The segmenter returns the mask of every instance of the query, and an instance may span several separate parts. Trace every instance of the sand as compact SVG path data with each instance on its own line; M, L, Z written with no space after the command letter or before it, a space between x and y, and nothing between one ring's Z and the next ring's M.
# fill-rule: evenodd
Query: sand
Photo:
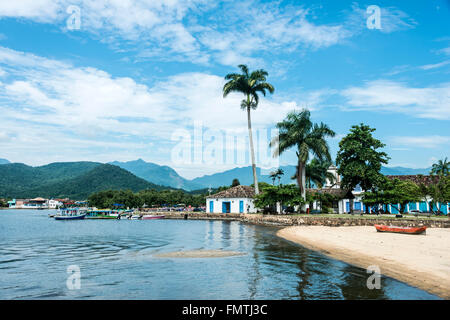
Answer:
M245 253L232 251L218 250L193 250L191 251L181 251L164 253L156 254L155 257L166 258L214 258L225 257L238 256L245 255Z
M369 266L375 265L379 266L381 273L388 276L422 289L446 299L450 299L450 229L428 228L425 235L410 235L390 233L378 233L374 227L359 226L345 227L303 226L293 226L278 231L277 235L291 241L334 258L365 269Z

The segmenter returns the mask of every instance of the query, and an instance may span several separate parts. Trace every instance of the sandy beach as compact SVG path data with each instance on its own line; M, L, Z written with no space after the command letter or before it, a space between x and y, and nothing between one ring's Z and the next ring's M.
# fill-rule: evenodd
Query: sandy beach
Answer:
M365 269L373 264L379 266L382 274L410 284L446 299L450 299L450 229L428 228L425 235L409 235L377 232L374 227L359 226L345 227L301 226L283 228L276 234L281 237L334 258Z

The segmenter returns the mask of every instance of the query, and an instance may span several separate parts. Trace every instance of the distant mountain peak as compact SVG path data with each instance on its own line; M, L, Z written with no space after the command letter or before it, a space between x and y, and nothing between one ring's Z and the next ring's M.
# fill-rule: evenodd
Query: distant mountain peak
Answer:
M0 158L0 165L3 164L7 164L12 163L10 161L6 159Z

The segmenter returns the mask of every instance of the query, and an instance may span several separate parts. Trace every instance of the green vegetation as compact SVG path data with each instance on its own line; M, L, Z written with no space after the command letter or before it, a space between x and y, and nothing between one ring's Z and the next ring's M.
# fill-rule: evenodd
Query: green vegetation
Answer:
M166 188L164 187L155 185L135 176L129 172L116 166L105 164L100 164L88 162L76 163L59 163L41 167L34 168L21 164L7 164L0 166L0 196L14 198L52 197L57 198L63 198L67 197L76 200L82 200L87 198L91 193L111 189L115 190L128 189L135 191L152 188L160 190Z
M279 147L273 156L278 156L292 147L297 147L296 153L298 158L298 162L296 176L299 188L304 202L306 202L306 174L305 167L311 152L319 161L331 161L328 144L325 137L335 137L335 132L330 129L325 123L313 124L310 119L310 112L306 109L299 112L289 112L286 119L276 125L279 130L279 136L274 138L271 145L275 145L278 140Z
M321 161L315 158L307 164L305 169L306 185L307 188L312 188L314 183L318 188L322 188L325 184L327 179L332 183L336 182L333 174L327 171L332 163L327 160Z
M235 178L234 180L233 178L232 185L230 186L234 187L240 185L240 183L239 179Z
M447 161L447 156L445 159L441 160L440 160L436 163L432 165L432 168L430 174L434 175L447 176L449 175L450 169L450 162Z
M280 185L276 186L265 183L260 183L261 190L260 194L256 195L254 203L257 208L262 209L264 213L276 213L276 203L279 202L282 206L284 205L290 207L290 211L294 211L293 207L301 205L305 202L304 201L298 187L292 184L286 185Z
M441 175L437 181L429 185L420 184L419 187L422 198L426 198L429 200L428 202L432 212L440 213L440 207L436 204L441 203L446 203L450 202L450 176L443 176ZM436 208L436 210L433 209ZM450 213L449 216L450 219Z
M91 194L88 198L89 204L98 208L110 208L114 206L114 204L122 204L126 207L133 208L144 207L142 206L151 207L172 206L180 204L183 204L187 206L197 207L205 205L206 197L207 193L194 195L180 190L163 190L147 189L134 193L130 190L110 190L102 191Z
M420 201L422 197L419 186L411 181L402 181L398 179L389 179L384 177L379 184L379 186L372 191L365 192L363 196L363 202L367 205L372 206L382 204L386 205L389 204L394 207L400 212L404 212L408 203ZM397 204L401 204L399 208Z
M8 207L7 200L5 199L0 199L0 208L4 207Z
M280 168L279 168L273 172L270 173L270 178L272 179L273 185L275 184L275 180L278 179L278 184L280 185L281 178L284 174L284 170Z
M245 95L245 99L242 100L241 104L241 108L247 111L249 137L253 175L253 180L255 187L255 193L258 194L259 192L256 169L252 132L251 119L251 109L256 109L259 102L258 92L265 96L267 91L273 95L274 87L266 81L268 74L264 69L257 70L250 73L248 68L245 64L237 66L241 69L241 73L231 73L226 75L225 79L229 81L223 86L223 96L224 98L234 91Z
M382 163L387 164L389 158L385 152L377 151L385 146L382 142L374 138L371 133L377 130L363 124L352 126L350 133L341 140L339 144L339 149L335 163L339 166L338 172L342 177L341 187L352 191L358 184L365 192L370 191L384 178L380 172ZM353 201L350 201L350 212L353 213ZM366 205L366 214L368 209Z

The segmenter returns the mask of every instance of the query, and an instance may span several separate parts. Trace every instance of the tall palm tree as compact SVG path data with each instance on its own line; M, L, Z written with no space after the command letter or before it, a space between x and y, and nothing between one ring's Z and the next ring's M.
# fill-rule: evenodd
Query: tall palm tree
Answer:
M314 158L305 166L306 188L312 188L313 182L318 188L322 188L324 184L325 186L327 179L332 185L335 181L335 176L330 172L328 170L331 164L331 161L325 160L326 161L321 161L315 158Z
M436 163L432 165L432 170L431 168L430 174L432 174L446 176L449 174L450 170L450 162L447 161L447 156L444 160L440 160Z
M251 109L256 109L259 102L258 92L265 96L267 91L272 94L274 91L274 87L266 81L268 74L264 69L257 70L250 73L248 67L245 65L238 65L242 73L231 73L226 75L224 79L229 81L223 86L223 98L227 97L230 92L238 92L244 94L245 98L241 102L241 108L247 111L249 138L254 183L255 189L255 193L259 195L259 189L256 171L256 166L252 133L251 120Z
M311 152L319 161L331 161L328 144L325 137L335 137L335 132L329 128L326 124L322 123L318 124L313 124L310 119L310 112L304 108L301 112L294 111L289 113L285 119L277 124L279 131L279 135L272 140L271 145L274 145L278 139L278 149L273 156L278 156L292 147L297 147L296 155L297 153L298 163L296 173L297 182L301 192L302 197L306 202L305 175L305 167Z

